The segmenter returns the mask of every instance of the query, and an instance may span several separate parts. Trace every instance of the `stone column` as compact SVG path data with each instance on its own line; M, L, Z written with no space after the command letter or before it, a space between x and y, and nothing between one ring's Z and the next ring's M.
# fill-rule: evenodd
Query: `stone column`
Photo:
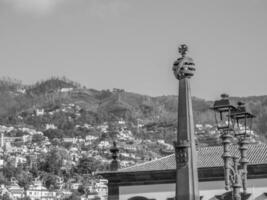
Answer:
M108 183L108 200L119 200L119 185L118 187L117 183Z
M119 149L118 149L115 141L114 140L113 145L110 150L110 151L112 154L112 159L113 159L110 164L110 171L117 171L119 169L120 165L118 159L117 161L118 155ZM117 183L113 183L109 182L108 185L108 200L119 200L119 187Z
M116 171L118 170L120 165L119 166L119 161L117 160L118 156L119 149L117 147L116 142L113 142L113 147L111 147L110 151L112 154L112 159L113 159L110 164L110 171Z
M178 114L177 141L174 145L176 157L176 200L199 200L198 180L197 161L197 154L196 150L194 129L193 116L191 94L190 83L189 79L193 76L195 71L193 59L186 57L187 46L182 44L179 49L179 53L183 56L175 61L173 68L174 73L175 77L179 80L179 91Z

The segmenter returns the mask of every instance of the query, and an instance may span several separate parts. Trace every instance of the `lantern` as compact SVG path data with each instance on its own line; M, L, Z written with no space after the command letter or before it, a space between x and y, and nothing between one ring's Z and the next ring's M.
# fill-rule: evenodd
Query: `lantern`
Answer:
M215 117L215 121L217 126L217 129L223 131L223 132L233 130L234 124L233 118L231 118L231 114L236 108L232 105L230 104L229 95L225 94L221 94L221 99L214 102L214 106L210 109L214 110Z
M251 133L252 127L253 118L255 117L254 115L248 112L247 111L243 102L238 102L238 106L237 106L236 110L234 110L231 114L231 118L234 120L237 127L236 128L235 135L238 136L249 137Z

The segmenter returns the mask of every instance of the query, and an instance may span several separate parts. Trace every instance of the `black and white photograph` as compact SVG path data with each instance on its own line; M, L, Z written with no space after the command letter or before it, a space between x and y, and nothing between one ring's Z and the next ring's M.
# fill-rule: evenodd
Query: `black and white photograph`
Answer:
M0 0L0 200L267 200L267 0L206 0L196 1L174 0Z

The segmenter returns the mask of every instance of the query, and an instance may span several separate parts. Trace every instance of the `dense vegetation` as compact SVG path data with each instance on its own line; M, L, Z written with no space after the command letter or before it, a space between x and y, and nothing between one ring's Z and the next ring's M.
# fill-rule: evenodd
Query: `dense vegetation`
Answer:
M93 89L87 89L79 84L64 78L52 78L29 86L23 85L21 82L6 78L0 81L0 122L2 125L9 124L15 125L24 124L34 127L38 130L44 130L44 124L52 123L59 128L54 134L52 129L44 133L47 136L55 137L53 135L57 134L61 136L77 134L83 134L83 129L78 129L73 133L74 125L87 123L88 124L98 124L105 121L114 121L122 118L132 123L136 124L139 119L145 124L149 124L153 123L159 126L166 126L175 127L177 115L177 96L167 96L153 97L132 93L119 89L98 91ZM240 100L244 101L253 114L257 116L254 125L254 129L262 136L267 137L267 96L253 96L251 97L232 97L231 100L235 103ZM206 123L213 124L213 115L209 108L213 102L193 97L193 104L195 123L204 124ZM53 112L53 115L34 116L33 114L37 108L43 109L47 112ZM75 106L72 109L62 113L63 106L71 104ZM70 88L72 90L62 91L62 88Z

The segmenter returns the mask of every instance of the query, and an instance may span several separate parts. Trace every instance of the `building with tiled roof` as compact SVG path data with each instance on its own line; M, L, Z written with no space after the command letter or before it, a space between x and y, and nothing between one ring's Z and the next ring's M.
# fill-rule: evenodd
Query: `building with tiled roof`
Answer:
M115 171L104 172L100 174L109 180L109 196L113 196L113 199L124 200L146 199L155 200L168 200L173 198L175 194L176 166L175 155L174 154L155 160L147 162ZM202 147L198 152L198 170L200 194L203 200L215 200L228 199L229 194L224 190L224 181L223 160L222 158L223 150L222 146ZM248 166L248 194L242 198L250 200L255 199L259 200L263 199L267 199L267 144L252 144L248 146L247 157L250 162ZM238 146L231 146L230 151L232 155L239 155Z
M219 167L223 165L223 160L221 157L223 153L223 147L221 146L212 146L210 147L203 147L199 149L198 154L198 168L200 168ZM171 154L171 155L155 160L129 167L118 170L120 172L143 171L166 170L171 170L176 168L175 154ZM250 161L249 165L262 164L267 164L267 146L266 144L263 144L259 145L250 145L248 146L247 157ZM238 150L235 146L231 146L230 149L231 155L239 155L239 151Z
M19 186L16 182L13 182L11 185L7 186L7 188L13 199L19 199L24 197L24 189Z

